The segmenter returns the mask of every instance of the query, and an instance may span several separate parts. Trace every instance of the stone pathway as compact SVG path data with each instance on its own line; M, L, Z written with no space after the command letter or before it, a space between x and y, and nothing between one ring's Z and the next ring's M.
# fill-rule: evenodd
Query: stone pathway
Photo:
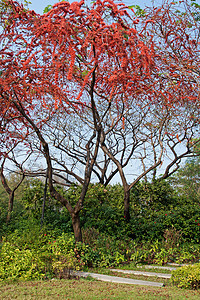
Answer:
M171 274L158 273L152 272L140 271L128 270L114 269L110 269L110 271L118 272L126 274L140 275L147 276L153 276L161 278L169 279L171 278Z
M82 277L86 277L85 278L89 276L95 279L108 282L121 283L125 284L142 285L157 287L163 287L164 285L163 283L153 282L141 280L137 280L133 279L119 277L115 276L111 276L94 273L77 271L76 273L75 271L75 275Z
M178 267L189 266L194 265L192 264L185 264L171 263L167 263L167 265Z
M153 269L157 269L170 270L170 271L178 269L176 267L164 266L159 266L147 265L143 265L141 266L137 266L137 268Z

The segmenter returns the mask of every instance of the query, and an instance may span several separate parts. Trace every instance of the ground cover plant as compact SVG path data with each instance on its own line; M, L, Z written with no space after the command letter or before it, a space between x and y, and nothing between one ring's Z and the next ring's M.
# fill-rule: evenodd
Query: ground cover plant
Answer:
M200 288L200 263L190 266L184 266L177 270L172 272L172 277L171 279L172 283L179 287L183 288L198 289Z

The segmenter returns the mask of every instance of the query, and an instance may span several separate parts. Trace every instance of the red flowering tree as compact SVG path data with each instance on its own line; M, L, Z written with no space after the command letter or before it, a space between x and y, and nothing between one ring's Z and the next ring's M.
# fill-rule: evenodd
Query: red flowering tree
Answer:
M41 16L32 11L26 10L16 1L6 0L4 9L0 12L2 31L0 38L1 45L0 56L0 93L2 145L11 145L23 140L25 147L30 148L29 145L45 157L47 168L50 193L66 207L71 216L76 241L82 240L79 214L84 204L84 200L100 148L117 166L125 189L125 217L129 220L129 191L136 181L129 184L123 170L123 165L109 148L109 140L116 129L125 129L128 124L134 123L134 112L141 111L147 118L142 122L144 126L142 130L138 129L138 134L152 146L154 151L157 144L160 154L146 170L139 175L138 180L162 164L162 154L166 150L163 145L164 139L175 155L174 164L181 158L176 155L170 137L174 134L170 124L171 116L185 114L185 109L192 105L185 122L176 122L176 137L175 144L185 138L177 133L178 124L186 129L186 140L190 141L187 133L192 123L196 123L199 106L198 68L193 67L199 63L197 55L198 46L188 34L190 27L184 17L171 13L170 5L155 9L138 19L133 12L123 4L116 4L112 1L97 1L89 8L85 6L83 1L70 4L65 1L54 5L49 12ZM55 187L55 175L64 172L80 182L82 189L79 199L74 207ZM75 138L70 141L64 131L73 119L79 120L87 129L84 134L84 141L80 146ZM68 168L71 146L79 145L79 154L82 146L84 154L82 177L73 168ZM80 161L78 154L72 159ZM153 123L153 118L158 115L157 121ZM29 136L33 136L35 140L28 140ZM166 176L172 171L166 169ZM194 113L194 105L198 109ZM155 138L151 140L152 132ZM172 28L177 25L176 31ZM148 112L152 112L151 118Z
M145 119L142 119L142 128L140 122L138 122L137 131L132 131L132 135L128 134L133 140L132 147L129 146L129 153L125 148L121 149L121 155L114 153L110 146L116 143L109 143L108 139L101 145L104 152L115 164L119 172L124 188L124 214L126 219L130 219L129 206L130 190L141 178L145 178L148 174L153 172L153 178L156 178L156 171L164 162L163 169L163 175L159 178L166 178L175 172L179 167L182 159L191 155L193 146L199 141L199 122L200 118L199 85L200 75L199 71L200 61L199 22L199 5L193 2L192 6L190 1L182 1L179 3L169 1L165 1L162 6L146 9L141 16L140 20L142 24L142 39L146 41L153 41L155 50L154 61L156 65L149 79L149 86L153 86L153 91L150 96L151 102L147 104L145 92L138 95L137 100L141 97L141 107L144 115L146 108L148 107ZM140 170L136 176L129 177L124 169L127 165L127 158L136 161L141 160ZM124 123L127 133L131 123L135 122L134 114L130 111L124 115ZM128 138L126 139L125 134L118 128L111 136L110 140L114 141L118 131L118 142L121 136L124 145L128 145ZM135 108L135 113L139 110ZM131 173L130 167L128 173Z
M120 122L124 126L124 114L133 102L139 105L143 102L150 103L153 90L153 84L151 80L152 72L155 68L153 43L151 38L145 42L137 30L139 20L135 18L133 13L129 14L126 6L122 4L117 5L111 1L97 1L89 8L85 7L83 2L70 4L66 1L57 4L47 13L41 16L32 11L26 10L17 1L7 0L1 14L1 25L3 30L1 35L0 66L1 71L0 82L2 135L8 143L23 140L30 134L34 135L34 143L37 139L40 145L38 148L45 157L48 171L49 186L51 194L67 208L71 216L76 240L82 240L79 215L90 180L92 171L98 152L99 146L104 143L105 135L102 124L104 115L113 114L114 122L110 123L111 129ZM56 115L61 121L65 114L76 114L80 116L84 114L89 115L88 123L92 129L85 143L86 158L81 195L74 208L55 188L53 179L54 167L52 163L51 138L47 131L48 126L53 126L53 121ZM116 109L111 111L111 107Z

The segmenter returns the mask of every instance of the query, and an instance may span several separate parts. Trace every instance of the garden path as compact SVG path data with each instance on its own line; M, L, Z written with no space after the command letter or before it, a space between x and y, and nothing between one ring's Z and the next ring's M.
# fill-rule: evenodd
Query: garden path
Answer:
M171 278L171 274L160 273L152 272L141 271L129 270L114 269L110 269L110 271L118 272L126 274L140 275L147 276L154 276L154 277L156 276L160 278L170 279Z
M97 280L105 281L110 282L127 284L140 285L145 285L149 286L160 287L164 286L164 284L159 282L155 282L140 280L126 278L114 276L105 275L94 273L89 272L85 272L77 271L76 274L77 275L81 277L85 277L85 278L89 276Z

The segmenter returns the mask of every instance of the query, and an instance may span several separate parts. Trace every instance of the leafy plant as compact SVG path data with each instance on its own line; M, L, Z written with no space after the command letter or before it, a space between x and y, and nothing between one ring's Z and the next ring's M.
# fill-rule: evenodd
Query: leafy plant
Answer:
M38 252L28 249L20 249L14 246L10 242L5 242L1 248L0 261L0 280L14 280L18 279L21 280L40 279L45 276L44 270L45 270L44 262L41 260Z
M172 272L171 282L175 285L182 288L193 289L199 289L200 287L200 263L199 263L192 266L185 266Z

